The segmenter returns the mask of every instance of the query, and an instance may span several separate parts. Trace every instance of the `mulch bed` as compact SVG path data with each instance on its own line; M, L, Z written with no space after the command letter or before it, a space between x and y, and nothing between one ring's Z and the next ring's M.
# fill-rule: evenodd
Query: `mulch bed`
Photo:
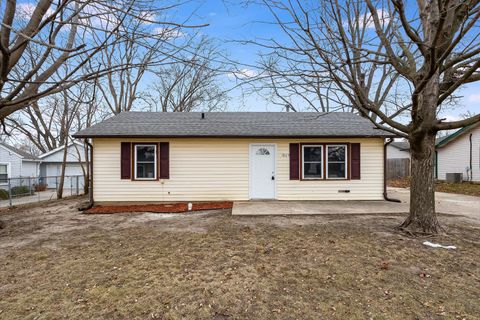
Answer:
M91 214L110 214L115 213L138 212L168 213L177 213L188 212L188 203L173 203L169 204L160 204L116 205L107 205L103 206L101 205L93 207L91 209L84 211L84 213ZM196 211L220 209L231 209L233 206L233 202L226 202L207 202L193 203L192 210L190 211Z

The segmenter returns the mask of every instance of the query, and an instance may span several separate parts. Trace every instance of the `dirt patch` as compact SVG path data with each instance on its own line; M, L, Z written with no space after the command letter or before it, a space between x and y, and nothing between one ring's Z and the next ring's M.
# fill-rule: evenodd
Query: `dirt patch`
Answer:
M0 318L5 319L86 319L360 319L475 319L479 315L480 253L479 227L464 223L451 216L439 216L449 235L432 238L409 238L392 230L405 218L399 215L278 217L266 216L241 217L231 216L229 209L185 214L134 213L109 215L83 215L78 212L79 201L65 201L38 208L19 209L0 214L6 225L0 232L0 244L9 243L13 246L0 246ZM457 250L432 249L421 244L425 240L458 246Z
M117 213L140 212L167 213L177 213L193 211L213 210L224 209L231 209L233 206L233 202L209 202L203 203L192 203L192 210L188 210L188 203L159 204L130 205L119 205L101 206L103 205L96 206L88 210L84 211L84 213L89 214L106 214Z
M440 192L469 195L480 197L480 183L470 182L454 183L450 183L443 181L436 181L435 186L435 191ZM410 186L410 178L402 178L400 179L392 179L387 181L388 187L409 188Z

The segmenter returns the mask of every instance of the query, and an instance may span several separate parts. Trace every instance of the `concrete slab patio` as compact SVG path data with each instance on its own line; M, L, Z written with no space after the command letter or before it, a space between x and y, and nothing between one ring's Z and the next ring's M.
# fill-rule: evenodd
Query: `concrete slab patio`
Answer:
M232 215L311 215L334 214L395 214L408 212L409 208L409 189L389 188L388 192L390 198L396 198L402 201L401 203L390 202L386 201L245 201L235 202L232 211ZM443 193L436 193L436 204L437 212L446 214L459 215L475 220L480 223L480 197Z

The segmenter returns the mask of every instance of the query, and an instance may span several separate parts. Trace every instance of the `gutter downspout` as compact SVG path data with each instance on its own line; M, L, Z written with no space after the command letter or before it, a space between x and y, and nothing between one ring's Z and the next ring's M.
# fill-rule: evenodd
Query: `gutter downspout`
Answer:
M470 146L469 160L470 174L469 181L473 181L473 171L472 173L473 167L473 163L472 158L473 156L472 151L473 153L472 146L472 133L470 133L469 138L469 148Z
M87 146L89 150L90 155L89 168L89 179L88 184L89 202L87 206L87 207L79 209L82 211L87 210L93 207L94 203L93 192L93 145L89 142L87 138L85 138L84 141Z
M395 139L391 138L384 144L383 156L384 154L384 176L383 187L384 189L383 196L386 201L401 203L401 202L399 199L389 198L387 194L387 149L388 145L392 143L394 140Z

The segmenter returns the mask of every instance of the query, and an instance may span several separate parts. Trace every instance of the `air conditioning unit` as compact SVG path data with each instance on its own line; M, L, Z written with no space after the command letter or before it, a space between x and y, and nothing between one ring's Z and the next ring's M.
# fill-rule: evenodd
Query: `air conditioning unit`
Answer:
M446 181L452 183L461 183L463 180L463 174L461 173L446 173Z

